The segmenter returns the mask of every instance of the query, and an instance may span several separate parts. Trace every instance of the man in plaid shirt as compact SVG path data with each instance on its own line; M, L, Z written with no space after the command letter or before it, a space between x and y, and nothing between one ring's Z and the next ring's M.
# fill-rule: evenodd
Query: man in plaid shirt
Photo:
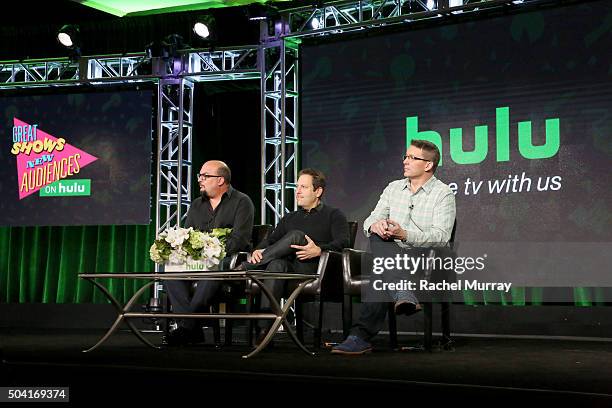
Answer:
M420 140L412 140L403 161L405 178L391 182L384 190L374 210L364 222L364 232L370 239L371 249L374 254L392 257L399 252L407 253L411 256L419 256L428 248L446 245L450 239L456 215L455 198L450 187L437 179L434 174L440 160L440 153L436 145L428 141ZM351 333L344 342L334 347L331 353L356 355L366 353L372 350L370 341L382 327L387 311L387 304L383 302L366 302L362 306L359 320L353 325ZM422 310L413 292L405 290L388 293L395 302L395 310L398 315L410 315Z

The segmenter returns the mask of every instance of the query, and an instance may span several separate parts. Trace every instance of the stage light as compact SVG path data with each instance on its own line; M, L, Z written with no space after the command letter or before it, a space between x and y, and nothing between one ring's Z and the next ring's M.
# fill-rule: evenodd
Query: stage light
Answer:
M435 1L433 0L427 0L426 6L429 10L433 10L435 7Z
M185 48L183 37L177 34L171 34L166 37L162 40L156 40L145 46L145 50L147 57L152 58L162 58L167 60L173 58L180 56L179 50Z
M311 27L315 30L319 29L321 27L321 23L317 17L314 17L311 22Z
M194 33L199 37L203 39L209 39L214 30L215 22L214 17L206 15L205 16L201 16L197 18L194 24L193 29Z
M246 11L247 16L250 21L272 20L276 17L280 15L277 8L269 5L265 5L257 3L253 3L247 6Z
M74 25L65 25L57 32L57 38L60 43L65 47L73 49L78 47L80 39L79 38L79 30L78 26Z
M258 3L253 3L249 5L248 5L246 9L246 13L249 20L252 21L256 21L265 20L266 18L265 7L262 5Z
M73 42L72 41L71 36L63 32L59 32L61 33L58 33L58 39L61 44L67 47L69 47L73 46Z
M202 38L206 38L208 37L210 33L207 25L203 23L197 21L194 25L193 30L198 36Z

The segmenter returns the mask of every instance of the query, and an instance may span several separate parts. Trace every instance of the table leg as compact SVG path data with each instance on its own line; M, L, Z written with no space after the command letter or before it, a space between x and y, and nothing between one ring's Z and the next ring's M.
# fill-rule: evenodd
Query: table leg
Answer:
M287 300L284 308L281 308L278 302L266 286L258 279L251 276L251 278L260 288L264 294L268 297L273 313L277 315L277 317L272 325L263 341L257 346L257 348L247 355L244 355L243 358L249 358L257 354L266 347L278 330L281 324L285 323L286 329L293 341L307 354L313 356L314 354L307 349L299 340L291 328L286 318L287 315L290 309L290 306L306 285L308 281L303 282L298 285Z
M283 310L283 320L285 323L285 329L289 335L299 348L303 350L307 354L313 356L316 354L309 351L296 335L285 318L289 311L290 307L301 292L308 282L307 281L299 284L286 301L285 306Z
M121 322L124 321L135 335L145 344L156 349L160 349L160 347L156 346L149 342L131 322L124 317L124 313L128 312L129 310L140 295L150 286L155 283L155 281L149 282L139 289L129 300L125 307L121 307L120 303L116 300L104 286L92 279L86 279L89 281L95 286L101 290L114 306L118 314L117 318L113 324L105 334L95 345L88 349L82 352L90 352L94 350L107 340L118 328Z

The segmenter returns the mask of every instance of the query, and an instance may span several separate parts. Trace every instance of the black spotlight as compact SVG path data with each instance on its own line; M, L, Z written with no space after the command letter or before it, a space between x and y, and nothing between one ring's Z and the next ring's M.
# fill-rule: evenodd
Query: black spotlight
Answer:
M209 15L203 15L196 18L193 27L193 32L201 39L209 41L215 38L216 23L214 17Z
M161 41L155 41L147 45L145 48L146 53L149 58L161 58L166 59L173 58L179 56L179 50L185 48L183 37L177 34L171 34L166 37Z
M58 30L57 37L58 41L64 46L71 49L80 48L80 31L78 26L74 25L65 25Z
M57 35L57 39L60 44L70 50L70 59L74 61L78 60L81 56L81 40L79 27L77 25L73 25L65 25L58 30Z

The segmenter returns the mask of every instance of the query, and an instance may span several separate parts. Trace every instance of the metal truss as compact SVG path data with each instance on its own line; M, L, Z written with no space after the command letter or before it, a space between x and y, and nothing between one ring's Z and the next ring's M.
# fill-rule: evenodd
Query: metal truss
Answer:
M157 105L157 172L156 187L157 191L156 232L160 233L169 227L182 225L191 202L192 172L192 139L194 82L181 78L179 79L161 79L158 84Z
M159 80L157 88L157 126L156 130L157 140L156 183L156 234L158 235L167 228L182 225L191 202L191 192L193 176L192 155L192 139L194 82L181 77L166 77ZM157 305L162 287L161 283L155 283L151 304ZM156 263L155 269L158 273L161 267Z
M161 77L170 76L179 76L188 77L194 82L216 80L255 79L260 78L260 71L257 64L258 45L253 45L212 50L181 50L175 58L165 59L148 57L146 53L138 53L96 56L87 56L76 59L62 58L16 61L0 61L0 89L28 88L38 86L76 85L82 83L125 83L141 81L155 81ZM177 74L177 65L181 67Z
M287 37L300 37L342 33L395 24L403 24L423 20L442 17L449 14L456 14L474 12L488 8L534 2L538 0L348 0L340 1L324 2L316 6L307 6L283 11L290 27Z
M15 61L8 61L0 62L0 89L5 88L15 88L21 84L26 86L60 84L67 81L70 82L77 80L79 73L78 65L68 59L58 58L57 59L41 60Z
M187 73L196 81L226 80L249 79L259 79L261 74L257 64L257 59L259 47L255 46L234 47L230 49L226 49L203 51L187 51L188 59Z
M157 79L152 73L151 59L143 53L131 54L84 57L77 59L62 58L42 60L10 61L0 62L0 89L30 88L40 86L47 86L52 87L66 85L74 85L85 83L111 82L116 83L126 82L149 81Z
M261 176L261 213L262 223L277 223L285 214L296 209L295 192L297 179L299 151L298 124L298 79L298 48L294 42L277 38L264 42L260 51L261 81L261 149L262 153Z
M157 126L156 133L158 137L157 192L156 230L158 234L167 228L182 225L191 202L191 193L193 176L192 147L193 103L195 82L244 79L253 77L258 78L260 74L257 68L257 46L247 46L214 51L184 50L174 58L167 59L153 58L151 64L156 75L160 77L158 88Z
M115 81L122 79L146 79L153 78L151 59L143 53L136 53L134 54L86 57L82 59L80 63L86 71L80 79L97 80L111 79Z

